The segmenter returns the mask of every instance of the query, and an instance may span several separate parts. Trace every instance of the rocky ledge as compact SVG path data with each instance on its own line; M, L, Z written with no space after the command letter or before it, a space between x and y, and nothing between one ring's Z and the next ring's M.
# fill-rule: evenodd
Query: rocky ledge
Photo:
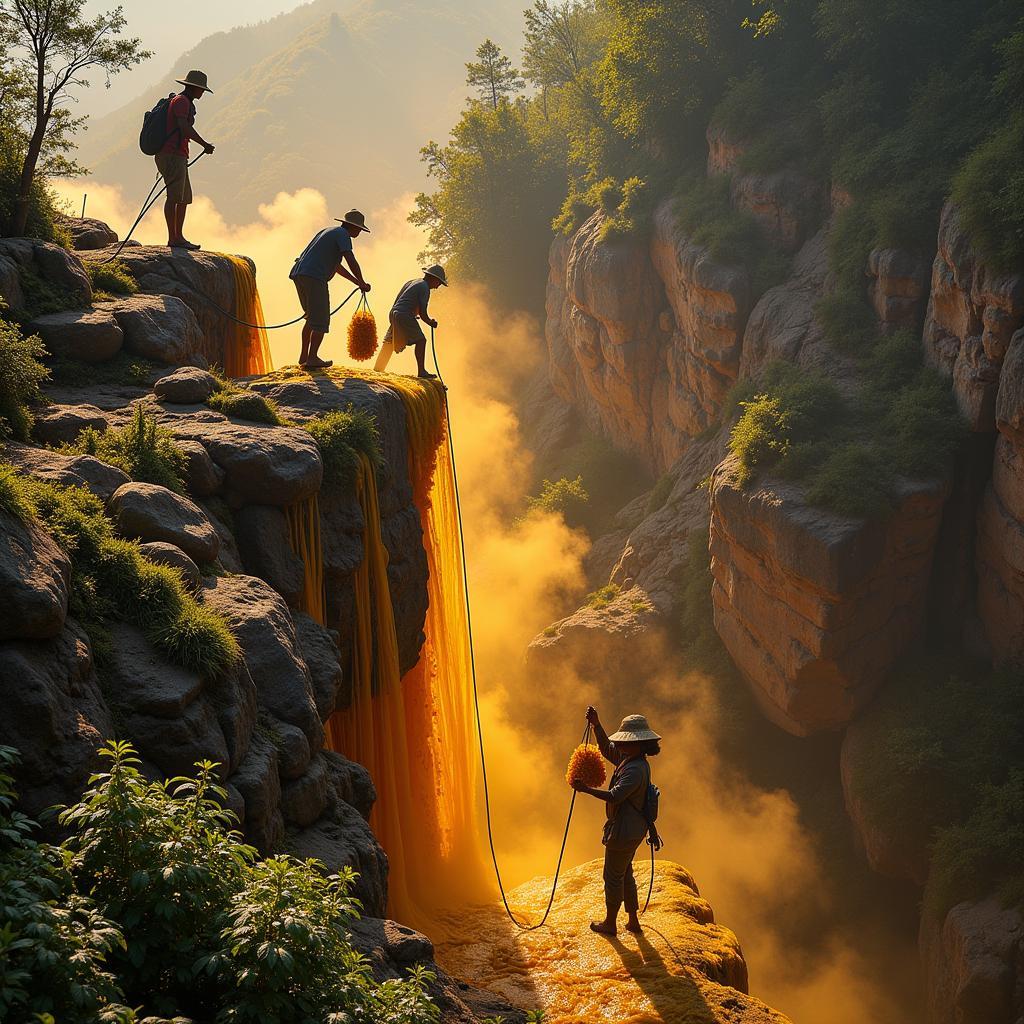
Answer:
M788 1018L747 994L747 968L735 934L714 922L714 914L687 870L669 861L658 860L650 908L642 919L644 930L638 937L624 931L612 940L589 930L590 917L603 907L602 862L595 860L564 872L546 928L519 932L507 919L502 904L448 917L440 923L436 958L448 970L524 1009L543 1008L547 1024L600 1020L609 1024L632 1024L639 1021L668 1024L691 1020L717 1024L786 1024ZM521 920L539 920L547 903L552 880L541 876L509 892L509 904ZM646 883L648 869L638 868L638 882Z

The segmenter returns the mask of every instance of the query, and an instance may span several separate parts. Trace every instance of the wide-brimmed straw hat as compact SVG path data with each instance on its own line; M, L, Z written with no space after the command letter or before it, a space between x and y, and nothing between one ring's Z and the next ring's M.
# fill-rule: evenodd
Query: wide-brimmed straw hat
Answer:
M208 87L208 79L206 73L198 70L190 70L185 79L176 80L177 83L187 86L191 86L199 88L206 92L214 91Z
M638 714L626 716L621 722L619 730L608 738L614 742L640 742L652 740L660 740L661 736L651 730L645 716Z
M428 267L421 268L424 273L435 278L443 285L447 287L448 283L445 270L440 264L435 264Z
M358 228L369 233L370 229L365 225L365 216L359 211L354 209L350 210L342 219L334 218L337 222Z

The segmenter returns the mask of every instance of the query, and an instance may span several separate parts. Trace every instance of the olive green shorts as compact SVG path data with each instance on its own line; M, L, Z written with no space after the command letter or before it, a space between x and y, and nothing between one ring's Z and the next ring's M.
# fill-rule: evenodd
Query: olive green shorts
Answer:
M330 306L329 291L327 282L307 275L297 275L293 279L306 320L310 328L326 334L330 327Z
M155 159L157 168L163 178L166 185L168 199L177 204L191 204L193 200L188 167L188 158L180 154L166 154L162 153L156 155Z

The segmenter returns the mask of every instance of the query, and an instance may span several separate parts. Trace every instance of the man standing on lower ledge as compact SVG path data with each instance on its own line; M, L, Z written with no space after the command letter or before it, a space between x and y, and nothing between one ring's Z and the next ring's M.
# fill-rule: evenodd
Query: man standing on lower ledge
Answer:
M325 368L332 365L332 360L322 360L318 354L324 335L329 332L331 315L328 282L337 273L352 282L366 294L372 287L364 280L360 266L353 252L353 240L366 230L364 214L357 210L351 210L338 222L340 226L319 231L295 262L290 275L295 285L305 317L299 365L310 369ZM348 263L348 270L342 265Z
M389 315L390 324L374 367L375 371L381 372L385 370L393 353L401 353L408 344L413 344L417 363L418 377L425 379L436 379L436 375L427 371L425 366L426 348L426 339L418 321L422 321L433 328L437 328L437 322L428 315L428 307L431 291L443 285L448 286L445 269L436 264L423 269L423 278L410 280L402 286Z
M188 206L193 200L189 174L189 141L194 140L202 146L205 153L212 154L215 148L196 132L194 126L196 111L195 102L210 90L207 83L207 74L194 69L182 80L176 81L185 87L182 92L171 99L167 109L166 141L155 157L156 166L165 183L167 197L163 206L167 225L169 247L191 251L198 250L200 246L187 240L183 234L183 226Z

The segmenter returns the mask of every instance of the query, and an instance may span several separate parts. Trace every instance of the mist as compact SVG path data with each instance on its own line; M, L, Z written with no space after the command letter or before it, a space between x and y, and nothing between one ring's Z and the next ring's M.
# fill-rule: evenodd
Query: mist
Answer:
M717 740L722 726L714 679L688 669L666 640L636 677L624 680L579 678L570 668L542 678L524 655L532 637L573 609L587 589L581 564L590 542L555 515L524 514L524 499L534 484L532 457L522 440L516 397L546 354L540 324L526 315L502 317L484 292L456 280L433 293L430 313L438 319L437 356L449 393L464 519L496 845L506 888L553 871L571 792L563 779L565 763L582 730L587 703L596 703L610 732L625 714L648 711L663 740L663 752L652 764L662 795L659 829L668 843L662 855L689 868L720 923L736 931L744 948L753 993L800 1024L899 1024L905 1018L871 965L830 920L835 878L829 878L824 858L788 792L761 790L723 761ZM319 192L305 189L277 195L251 224L229 225L209 199L200 197L189 213L185 233L208 248L252 256L268 322L294 318L299 306L287 271L310 237L336 215ZM366 212L371 234L356 240L355 252L373 289L369 297L382 336L390 303L402 282L419 274L422 234L405 220L413 199L407 195L385 208ZM580 797L565 858L568 866L600 857L603 804ZM117 187L91 183L88 212L123 231L136 213ZM296 362L298 327L270 333L275 367ZM336 317L320 354L344 364L348 308ZM155 209L134 236L143 243L163 243L163 220ZM878 954L911 977L913 949L894 948ZM412 350L392 359L391 372L415 373ZM58 189L72 206L81 204L81 184L63 182ZM347 281L337 279L331 284L333 305L348 293ZM638 862L638 885L645 886L648 868ZM601 908L579 907L581 919Z

